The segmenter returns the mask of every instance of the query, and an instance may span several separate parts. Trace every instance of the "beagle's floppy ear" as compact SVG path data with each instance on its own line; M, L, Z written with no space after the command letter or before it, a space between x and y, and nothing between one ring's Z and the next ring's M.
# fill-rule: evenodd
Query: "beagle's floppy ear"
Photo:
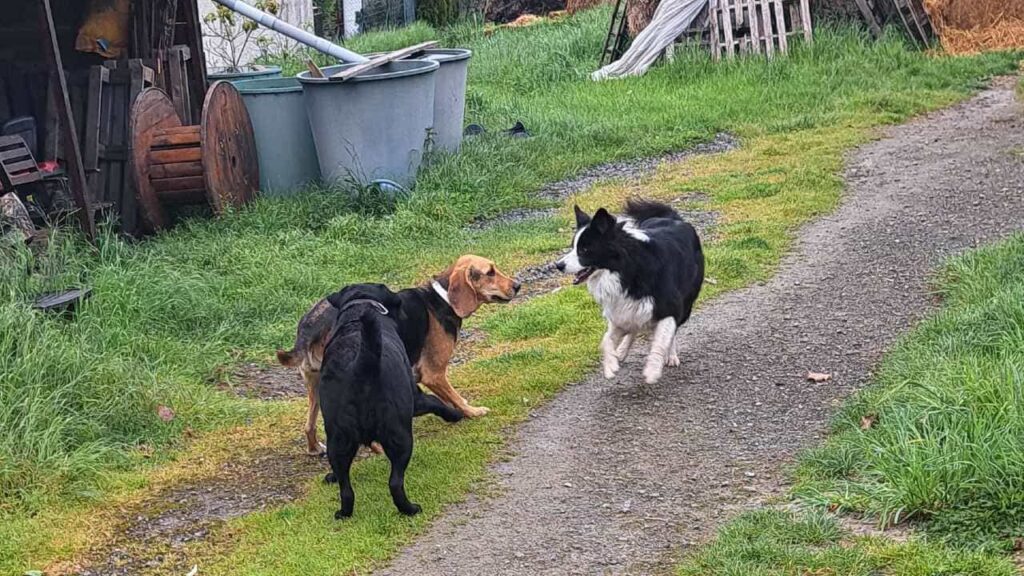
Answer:
M450 305L460 318L466 318L473 314L480 304L478 296L472 281L479 279L481 273L470 264L462 267L455 267L449 277L448 295Z

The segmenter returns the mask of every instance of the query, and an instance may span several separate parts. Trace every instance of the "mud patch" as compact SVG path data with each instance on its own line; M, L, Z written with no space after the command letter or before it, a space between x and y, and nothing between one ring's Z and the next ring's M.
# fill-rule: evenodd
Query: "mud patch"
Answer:
M123 576L136 575L158 570L165 572L179 570L183 575L190 569L188 559L184 554L185 544L206 538L216 527L233 518L279 506L304 496L312 480L327 471L326 462L303 455L297 433L296 443L287 447L289 453L281 453L279 449L266 449L226 463L213 475L184 487L174 487L157 493L124 512L125 523L103 549L92 553L86 567L71 573L81 576Z
M219 384L220 388L246 398L266 400L284 400L305 397L305 388L296 369L283 366L272 365L268 366L246 363L233 372L231 376Z

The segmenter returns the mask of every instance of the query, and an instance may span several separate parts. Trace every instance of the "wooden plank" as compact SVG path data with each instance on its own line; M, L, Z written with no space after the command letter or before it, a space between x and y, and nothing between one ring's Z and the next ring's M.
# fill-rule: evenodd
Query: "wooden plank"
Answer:
M206 201L206 191L204 188L174 190L158 191L161 202L170 205L203 205Z
M83 131L83 166L87 173L87 181L92 198L98 201L103 199L103 192L99 186L99 164L101 108L104 88L104 81L109 78L109 71L101 66L94 66L89 68L89 76L86 109L85 114L85 127Z
M321 70L312 59L307 59L306 64L312 78L325 78L325 76Z
M875 38L879 38L881 36L882 32L881 28L873 11L869 5L867 0L855 0L861 13L867 23L872 34Z
M201 176L203 173L202 163L197 161L179 163L154 165L150 166L149 173L151 180L159 179L174 178L193 176Z
M94 212L89 198L77 134L74 128L75 124L68 96L67 84L63 72L63 65L51 8L50 0L40 0L40 28L49 36L43 43L52 70L56 70L59 82L58 95L62 103L63 113L62 130L66 146L65 152L68 171L70 175L71 192L77 207L77 215L87 238L91 241L95 238Z
M788 52L788 43L786 35L787 34L786 30L785 19L781 0L769 0L773 6L776 22L776 31L778 38L779 45L778 47L780 52L784 53Z
M752 44L752 49L755 54L761 54L763 38L761 32L760 20L757 14L756 0L747 0L746 5L747 14L749 21L749 25Z
M39 172L38 166L35 160L28 156L27 159L15 161L3 164L3 169L6 170L9 175L21 175L21 173L28 171L34 172Z
M343 81L393 61L410 56L427 49L435 47L439 42L434 41L428 41L375 57L369 61L340 71L330 76L330 80L338 80Z
M202 17L199 12L197 0L178 0L179 7L179 15L185 23L186 33L185 45L190 49L189 72L190 98L192 111L190 116L195 120L201 118L204 100L207 89L207 82L205 56L202 38L201 21Z
M51 72L48 76L45 107L45 116L41 122L44 133L44 140L42 149L36 149L35 153L42 159L56 160L60 157L61 145L60 140L61 136L60 99L58 85L57 72ZM35 147L36 143L29 143L29 147Z
M799 4L804 38L807 43L813 43L813 38L811 16L809 4L809 0L800 0Z
M187 72L187 62L190 57L188 46L173 46L168 53L168 73L170 81L170 94L176 110L184 124L192 124L192 119Z
M711 32L710 47L712 53L713 59L717 61L721 59L721 51L720 30L718 8L719 4L719 0L710 0L708 12Z
M204 190L205 186L203 175L168 178L152 178L152 172L150 182L156 192L170 191L189 190L197 189Z
M769 5L765 0L756 0L758 12L762 22L761 27L765 44L764 49L767 57L772 58L774 54L774 44L772 20Z
M721 11L722 17L722 25L726 47L726 53L729 58L733 58L735 54L735 50L733 34L733 22L731 16L731 10L728 4L728 0L721 0L726 3Z
M180 146L197 146L200 142L199 125L189 126L190 130L182 132L170 132L162 133L158 132L154 135L151 146L154 148L158 148Z
M32 158L31 152L26 145L23 144L23 141L20 136L12 136L8 138L18 138L19 144L16 146L6 150L0 151L0 161L5 161L15 159Z
M187 162L200 161L202 157L201 150L198 146L194 147L162 150L150 150L148 157L150 164L167 164Z

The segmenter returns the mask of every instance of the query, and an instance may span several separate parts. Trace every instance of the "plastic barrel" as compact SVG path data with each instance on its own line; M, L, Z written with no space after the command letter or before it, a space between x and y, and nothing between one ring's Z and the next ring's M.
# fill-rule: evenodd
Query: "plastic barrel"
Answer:
M437 61L440 65L435 81L434 112L434 146L439 149L451 152L457 151L461 144L464 132L465 107L468 70L468 62L472 55L469 49L428 49L423 52L426 56L417 56L416 59L427 59ZM383 54L379 52L365 55L369 58Z
M286 194L319 177L319 167L316 150L308 121L302 88L297 78L265 78L238 82L234 85L240 93L250 116L255 136L259 166L261 191L270 194Z
M298 79L302 83L307 111L323 179L328 182L364 185L375 179L391 179L404 186L412 185L422 159L426 140L433 125L434 83L439 64L430 60L403 60L389 63L343 82L326 78L311 78L308 72L299 73ZM329 76L357 64L347 64L322 68L324 75Z
M281 77L281 68L278 66L267 66L256 69L252 69L236 71L221 71L208 73L207 77L210 84L220 80L226 80L233 84L254 79L277 78Z

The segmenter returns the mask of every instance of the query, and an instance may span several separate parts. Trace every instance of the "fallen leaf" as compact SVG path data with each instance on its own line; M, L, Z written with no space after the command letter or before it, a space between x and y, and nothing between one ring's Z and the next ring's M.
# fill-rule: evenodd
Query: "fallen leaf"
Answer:
M831 374L814 372L808 372L807 376L807 380L818 383L825 382L831 380Z
M839 504L837 503L830 503L829 502L828 507L829 512L834 512L839 509Z
M706 277L704 280L705 283L712 285L717 285L717 283L718 283L716 279L712 277Z
M877 420L877 415L873 414L868 414L861 418L860 426L861 430L868 430L873 427L873 426Z
M194 565L190 571L188 572L187 576L196 576L198 573L198 565Z
M175 418L175 414L173 410L166 406L160 405L157 409L157 414L159 418L165 422L169 422Z
M1024 538L1018 537L1019 538L1014 538L1013 543L1013 551L1019 551L1024 550Z

